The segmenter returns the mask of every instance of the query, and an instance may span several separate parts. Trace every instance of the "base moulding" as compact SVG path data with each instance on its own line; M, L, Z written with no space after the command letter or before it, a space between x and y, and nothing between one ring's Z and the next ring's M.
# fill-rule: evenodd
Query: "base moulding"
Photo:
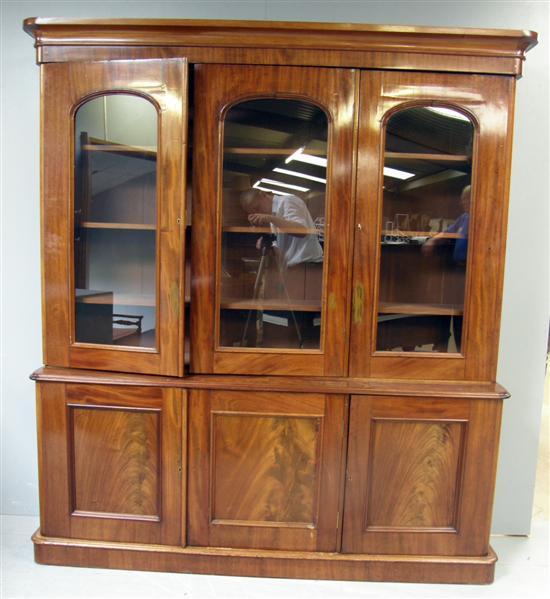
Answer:
M264 577L364 581L380 581L432 583L490 584L493 580L497 556L491 547L486 556L430 556L351 554L314 552L273 551L202 547L181 547L46 537L38 531L33 535L36 562L41 564L135 570Z

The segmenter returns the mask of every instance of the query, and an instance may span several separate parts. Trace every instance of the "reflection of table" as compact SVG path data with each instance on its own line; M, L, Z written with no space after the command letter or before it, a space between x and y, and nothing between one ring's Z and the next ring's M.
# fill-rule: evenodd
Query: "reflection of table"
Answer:
M460 341L462 325L462 316L456 315L398 314L385 314L378 317L377 350L382 351L396 350L401 348L405 351L414 351L416 347L428 344L433 345L433 352L447 352L449 340L451 333L451 320L456 340Z
M76 302L75 311L76 341L86 343L96 343L111 344L113 341L113 292L84 289L75 289L75 296Z

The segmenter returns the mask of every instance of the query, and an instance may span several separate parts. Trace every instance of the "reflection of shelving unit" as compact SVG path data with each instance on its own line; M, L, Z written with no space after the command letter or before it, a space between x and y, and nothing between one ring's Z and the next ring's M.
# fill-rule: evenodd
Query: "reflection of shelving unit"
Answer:
M289 301L283 300L273 299L257 300L224 298L220 305L221 309L236 310L264 310L287 311L316 312L321 312L321 305L319 301L309 300L293 300Z
M277 227L273 228L264 226L257 227L244 225L242 226L222 226L222 232L227 233L263 234L265 233L270 234L275 232L276 233L294 235L318 234L318 230L314 228L296 227Z
M413 160L439 162L448 162L467 163L471 161L471 157L467 155L463 155L430 153L400 152L385 152L385 158L391 160L397 160L408 161Z
M157 152L154 147L124 144L89 136L85 131L79 134L80 146L77 167L78 192L75 200L76 216L75 220L76 250L79 256L76 271L76 282L79 287L108 289L110 294L80 296L78 302L77 319L88 312L100 312L108 303L105 296L109 295L112 312L114 306L124 307L119 323L139 322L139 326L111 326L112 331L102 343L142 347L153 347L155 342L155 315L156 299L154 291L155 281L146 274L154 269L156 247L155 232L156 170L147 163L156 162ZM89 342L96 337L89 333L82 333L76 337L78 342ZM113 317L113 323L117 325L117 319Z
M395 229L397 230L382 230L382 235L395 235L397 234L408 237L433 237L437 236L442 239L456 239L460 238L460 235L456 233L439 232L427 231L415 231L401 230Z
M461 316L463 313L463 306L456 304L441 304L386 302L380 302L378 309L379 314L393 314L416 315L432 315Z
M156 225L152 224L128 223L102 222L97 222L85 221L80 224L81 228L92 229L103 229L126 230L145 230L156 231Z
M263 147L224 147L224 154L250 155L281 156L291 156L298 148L294 147L290 148L277 148L273 147L267 148ZM307 154L308 154L320 157L326 157L326 150L307 149Z
M110 141L97 138L89 137L88 142L82 145L82 150L90 152L100 152L113 153L134 158L140 158L148 160L156 161L157 157L157 152L156 148L144 146L134 146L116 143Z

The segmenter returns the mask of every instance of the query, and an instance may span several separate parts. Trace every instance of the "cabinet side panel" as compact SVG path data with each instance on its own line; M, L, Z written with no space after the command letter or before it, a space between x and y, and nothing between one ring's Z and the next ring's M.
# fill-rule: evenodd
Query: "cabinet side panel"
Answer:
M41 69L41 212L42 234L42 296L44 361L48 364L63 366L69 366L69 354L68 341L70 336L69 325L70 321L69 308L69 247L70 205L67 199L70 195L70 145L62 134L62 126L70 122L71 117L68 90L70 86L66 67L61 64L42 64Z

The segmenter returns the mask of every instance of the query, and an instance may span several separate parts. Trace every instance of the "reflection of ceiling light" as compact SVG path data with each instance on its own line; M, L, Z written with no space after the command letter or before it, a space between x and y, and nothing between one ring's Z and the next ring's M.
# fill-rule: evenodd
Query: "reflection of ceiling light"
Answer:
M304 149L305 148L301 147L285 160L285 163L288 163L294 160L316 165L317 166L321 166L326 168L327 164L327 159L323 157L310 155L304 153Z
M385 176L402 180L406 180L416 176L412 173L389 167L384 167L383 172L384 176Z
M442 107L427 107L427 109L431 111L446 117L453 118L459 120L465 121L469 123L470 119L462 113L453 109Z
M273 171L276 172L292 176L303 178L314 181L322 183L326 183L326 179L320 177L316 177L311 175L281 168L274 168Z
M299 191L305 192L309 191L309 188L304 188L306 187L291 184L285 183L279 181L266 178L262 178L260 181L261 183L265 183L273 185L281 186L286 188L293 189Z
M280 191L281 190L276 190L261 186L259 181L257 181L253 186L253 188L272 193L279 195L293 195L288 193Z

